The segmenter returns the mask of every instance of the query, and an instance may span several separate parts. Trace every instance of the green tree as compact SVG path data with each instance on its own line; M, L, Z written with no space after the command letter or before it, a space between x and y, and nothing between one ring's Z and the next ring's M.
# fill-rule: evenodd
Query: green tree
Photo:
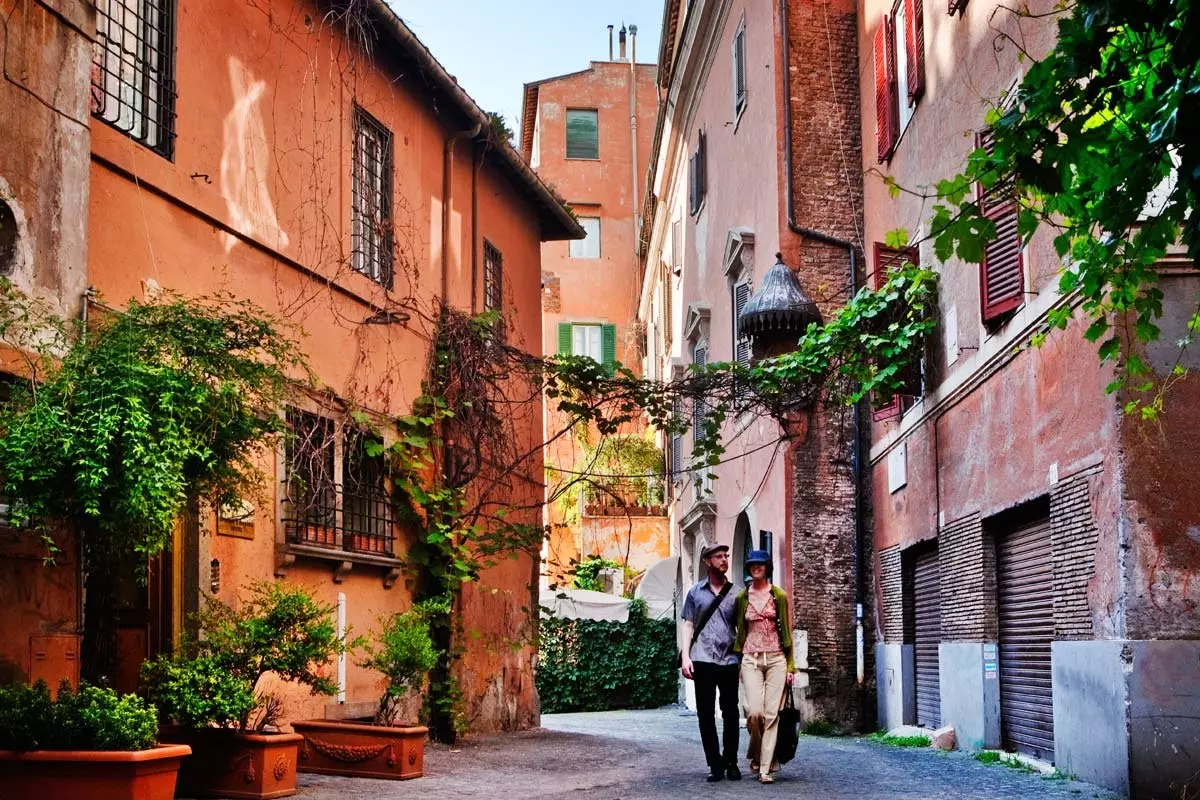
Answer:
M193 301L171 296L154 303L131 302L124 312L104 317L88 330L66 330L67 350L58 363L48 362L43 383L28 387L0 412L0 468L18 522L35 522L50 545L49 526L63 523L75 527L82 540L86 581L83 668L89 680L111 678L115 665L117 590L121 573L144 574L147 561L167 548L180 515L190 501L203 498L219 504L254 494L262 483L254 461L261 445L280 430L279 410L291 372L302 376L302 362L291 336L254 306L226 298ZM26 313L11 293L0 313L11 319Z

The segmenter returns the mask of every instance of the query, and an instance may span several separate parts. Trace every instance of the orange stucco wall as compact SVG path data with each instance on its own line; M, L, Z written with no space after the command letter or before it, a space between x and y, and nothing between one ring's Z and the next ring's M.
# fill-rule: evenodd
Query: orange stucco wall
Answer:
M404 76L370 61L331 26L315 4L294 0L263 6L227 1L180 4L176 22L177 138L169 161L99 121L91 121L90 199L86 192L87 276L103 303L117 308L165 289L188 297L228 293L250 300L294 327L317 380L339 399L383 415L403 413L420 389L426 366L431 314L445 274L449 302L460 308L475 308L484 288L471 260L485 239L502 252L508 338L535 350L541 338L539 287L541 233L536 210L490 156L473 176L473 145L465 138L454 146L448 237L442 238L444 146L449 134L466 127L449 103L434 104ZM236 604L241 586L280 575L331 605L344 595L347 625L357 634L374 630L378 616L405 610L412 599L403 579L388 589L380 567L358 565L338 583L333 560L303 558L284 566L278 554L283 532L277 511L284 478L280 453L262 455L265 478L251 539L221 535L211 514L200 518L200 595ZM463 592L463 684L466 718L475 731L528 727L538 721L528 633L536 558L521 554L489 570ZM388 291L349 269L353 107L358 104L394 133L395 290ZM1 581L6 606L46 595L36 619L0 613L0 638L52 630L74 618L76 565L68 552L58 566L35 575L28 559L13 561L22 580ZM349 662L346 672L346 706L286 689L288 719L360 714L378 699L383 679ZM543 428L539 403L517 417L522 450L537 448ZM529 463L528 506L535 507L542 467L540 456ZM380 309L411 314L408 323L367 324ZM477 225L472 227L472 190L477 196ZM209 581L217 564L220 578L214 593ZM86 69L77 76L86 98Z

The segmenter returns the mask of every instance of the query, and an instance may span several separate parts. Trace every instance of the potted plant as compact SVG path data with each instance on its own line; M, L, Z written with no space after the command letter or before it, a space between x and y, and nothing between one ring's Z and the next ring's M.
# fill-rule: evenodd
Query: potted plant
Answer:
M300 771L327 774L392 779L406 779L422 777L424 743L427 727L398 724L406 698L424 683L426 675L436 662L437 655L430 633L427 607L418 606L408 612L383 619L373 642L364 646L365 654L358 665L381 672L387 681L374 718L362 720L294 722L293 728L304 737L300 752Z
M64 681L54 698L43 681L31 687L24 684L0 687L0 784L4 797L124 800L168 800L173 799L180 762L191 750L183 745L156 746L157 720L155 709L133 694L121 696L109 689L82 684L77 693Z
M213 600L197 616L197 636L187 638L177 654L148 662L143 669L143 684L163 719L176 724L162 728L162 739L189 745L194 755L179 773L180 793L186 796L263 799L285 797L296 793L296 764L301 735L279 731L283 705L279 697L258 690L259 681L267 674L308 687L315 694L335 695L338 686L321 670L348 646L336 632L332 606L317 603L305 591L278 583L253 584L238 610Z

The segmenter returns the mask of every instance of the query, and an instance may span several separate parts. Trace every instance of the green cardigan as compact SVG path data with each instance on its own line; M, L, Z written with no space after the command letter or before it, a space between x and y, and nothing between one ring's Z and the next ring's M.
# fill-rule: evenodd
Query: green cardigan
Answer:
M772 584L771 590L774 597L777 617L777 627L783 652L786 657L788 672L795 672L789 599L785 591ZM749 603L748 589L742 591L735 600L735 610L737 630L734 651L741 656L747 635L747 621L746 616Z

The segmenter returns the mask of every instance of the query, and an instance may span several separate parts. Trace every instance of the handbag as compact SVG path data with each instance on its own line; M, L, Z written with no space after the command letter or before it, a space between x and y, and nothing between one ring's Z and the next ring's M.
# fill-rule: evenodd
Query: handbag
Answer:
M700 634L731 589L732 585L732 581L727 581L718 594L715 601L706 607L700 616L695 627L688 647L690 653L690 649L696 642ZM682 652L677 652L676 665L677 669L682 666Z
M794 704L792 686L785 686L784 700L778 716L778 730L774 755L774 760L781 764L789 762L795 757L798 744L799 728L799 714Z

